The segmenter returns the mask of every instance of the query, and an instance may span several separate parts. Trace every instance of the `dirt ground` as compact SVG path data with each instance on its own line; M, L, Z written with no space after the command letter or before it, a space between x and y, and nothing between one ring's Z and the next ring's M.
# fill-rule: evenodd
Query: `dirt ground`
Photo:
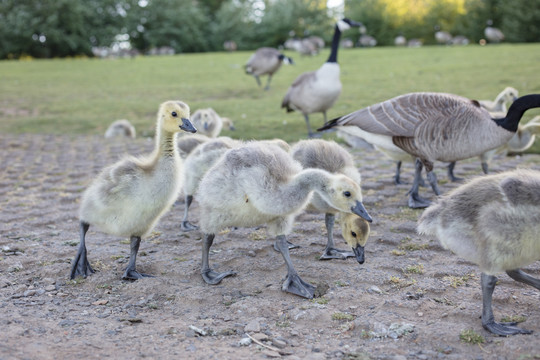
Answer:
M522 335L506 338L491 335L481 327L481 297L478 268L441 248L436 240L418 236L414 230L420 211L407 208L408 185L393 185L394 164L375 151L359 149L353 151L363 178L364 203L374 220L366 251L366 261L362 266L353 259L325 261L318 260L326 242L323 214L304 214L299 216L290 240L302 247L291 251L292 260L303 279L317 285L322 297L308 300L280 291L287 269L280 254L274 251L264 229L236 229L217 235L210 257L211 266L220 270L233 269L239 273L215 286L205 284L200 275L201 232L180 232L183 203L178 201L159 223L151 237L142 241L137 264L138 270L158 276L133 282L120 280L129 256L128 240L101 233L91 227L87 236L88 258L97 272L85 280L70 281L67 275L79 241L77 212L81 193L102 167L115 161L125 153L137 154L149 151L153 146L149 139L107 141L98 136L0 135L0 359L257 359L261 358L316 359L519 359L540 358L540 327L539 292L501 274L493 305L496 318L521 317L526 320L519 325L535 332L531 335ZM496 172L521 166L540 169L540 155L496 158L490 168ZM479 160L458 162L456 175L468 178L481 175ZM447 182L445 165L439 163L437 169L443 193L457 185ZM461 340L460 334L469 329L486 341L478 344ZM412 182L412 163L403 166L403 179ZM525 269L536 277L540 275L538 263ZM195 198L191 217L195 222L200 216ZM336 225L336 244L346 246ZM423 188L421 194L433 198L431 191Z

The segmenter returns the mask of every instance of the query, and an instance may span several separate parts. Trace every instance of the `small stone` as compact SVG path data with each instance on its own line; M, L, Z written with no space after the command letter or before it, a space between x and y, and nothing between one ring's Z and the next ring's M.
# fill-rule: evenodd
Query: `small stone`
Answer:
M104 299L100 300L99 300L92 303L92 305L104 305L108 303L108 300Z
M256 252L252 250L251 250L249 251L248 252L248 256L252 257L256 257Z
M424 316L423 315L423 312L419 312L416 314L420 317Z
M277 348L282 349L286 347L287 345L286 341L279 339L273 339L271 344Z
M251 321L244 327L244 331L248 333L255 332L260 332L260 324L258 320L256 319L255 319Z
M378 287L374 285L372 286L368 289L368 292L373 293L382 294L382 290Z
M245 337L240 340L238 344L241 346L249 346L252 342L252 341L249 337Z
M266 334L262 333L256 333L250 336L256 340L260 341L264 341L268 340L268 336Z
M266 350L262 351L262 354L270 358L281 358L281 356L278 352L270 350Z
M37 292L36 290L26 290L23 294L24 297L34 296Z
M56 285L49 285L45 287L45 291L49 292L52 291L56 290Z

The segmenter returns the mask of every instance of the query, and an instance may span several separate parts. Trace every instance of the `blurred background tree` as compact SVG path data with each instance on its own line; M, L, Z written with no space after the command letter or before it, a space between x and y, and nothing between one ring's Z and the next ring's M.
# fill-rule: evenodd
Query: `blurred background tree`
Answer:
M120 38L139 52L146 53L152 48L167 46L178 52L222 51L224 41L235 41L239 49L255 49L262 46L279 47L290 35L301 38L310 35L318 35L330 42L335 16L326 8L326 0L0 0L0 58L18 58L24 55L43 58L82 55L92 56L92 47L111 46ZM408 38L419 38L426 44L435 44L434 33L436 27L456 35L466 36L472 42L477 42L484 37L484 29L488 21L503 31L508 42L540 42L540 0L344 0L344 14L351 19L364 22L366 33L375 37L379 45L392 45L395 36L402 34ZM355 42L359 36L358 32L344 34Z

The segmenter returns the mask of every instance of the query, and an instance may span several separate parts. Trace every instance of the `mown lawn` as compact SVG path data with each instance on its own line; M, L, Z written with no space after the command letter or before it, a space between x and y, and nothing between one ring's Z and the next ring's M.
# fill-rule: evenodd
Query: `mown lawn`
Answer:
M132 59L61 59L0 62L0 131L11 133L73 133L102 134L112 121L122 118L130 119L141 135L152 135L157 107L164 100L179 99L188 103L193 111L202 107L213 107L220 115L232 118L238 131L222 133L236 138L257 139L278 137L290 142L307 136L303 117L298 113L287 113L280 107L282 98L288 87L300 73L317 69L326 59L329 53L327 49L316 57L304 57L292 52L287 52L297 63L293 66L283 66L273 79L270 91L259 89L252 77L244 74L243 66L252 52L186 54L166 57L139 57ZM436 91L453 93L476 99L493 99L505 86L513 86L523 94L540 93L540 44L505 44L487 46L402 48L386 47L367 49L340 49L338 59L341 66L343 89L342 95L328 114L329 119L404 93L416 91ZM323 124L322 114L312 114L312 127L317 127ZM526 113L525 121L540 113L537 109ZM532 151L540 151L539 144Z

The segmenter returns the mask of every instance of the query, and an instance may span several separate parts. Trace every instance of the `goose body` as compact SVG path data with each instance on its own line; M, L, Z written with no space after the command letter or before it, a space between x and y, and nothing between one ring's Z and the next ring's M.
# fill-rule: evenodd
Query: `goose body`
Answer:
M288 274L282 289L308 298L313 297L314 287L301 279L292 265L285 236L291 232L294 218L310 201L313 191L317 192L337 209L343 212L357 214L371 220L362 204L361 192L357 183L343 175L334 175L319 169L305 169L285 151L276 145L251 143L244 146L229 150L203 177L197 193L201 211L200 227L204 234L203 241L202 276L208 284L218 284L224 277L235 274L231 271L220 273L214 272L209 268L208 253L216 233L225 228L234 226L249 227L267 224L268 233L278 237L278 248L287 264Z
M106 233L118 236L129 236L131 240L131 252L130 261L123 278L138 279L145 275L137 272L135 268L135 260L141 239L149 233L162 215L169 209L176 199L181 188L182 178L180 174L182 165L176 143L176 135L180 130L192 132L196 131L189 120L189 106L180 101L169 101L161 104L158 114L155 149L149 156L140 158L128 157L104 169L85 191L82 197L79 213L81 240L77 255L72 265L71 279L80 274L85 277L93 271L86 258L85 234L91 224Z
M310 137L314 136L309 121L309 114L318 112L322 112L326 123L326 112L336 101L341 93L342 87L340 79L340 68L337 62L337 57L341 32L353 26L360 26L361 24L344 18L336 23L333 37L331 53L326 63L321 66L317 71L303 73L298 77L289 88L282 101L281 107L286 109L288 112L297 111L303 114L308 130L308 134Z
M498 43L504 40L505 37L503 33L500 29L491 26L487 26L484 30L484 34L488 41L492 43Z
M540 106L540 95L536 94L521 97L512 104L506 116L502 118L493 119L487 110L483 109L476 101L452 94L440 93L411 93L396 97L354 112L331 121L319 130L324 130L337 126L343 128L348 127L349 132L364 139L376 146L392 151L402 150L419 159L420 163L416 166L415 181L410 192L409 207L425 207L430 203L418 196L418 187L420 182L422 165L426 167L429 181L435 193L439 194L436 177L432 170L434 161L452 162L477 156L489 150L494 149L508 142L516 132L523 113L528 109Z
M425 210L418 222L418 233L437 236L442 246L463 258L478 265L482 273L483 312L482 321L484 327L495 334L508 335L530 332L516 327L495 322L491 306L492 295L497 279L494 275L504 271L515 280L529 284L540 290L540 281L522 272L520 268L540 259L540 243L538 236L540 229L540 171L518 169L513 171L477 178L445 195Z
M261 83L259 77L264 75L268 75L267 83L264 90L269 90L272 76L276 73L284 62L288 64L293 64L292 58L286 56L276 49L268 47L263 47L256 50L256 51L248 60L245 67L246 74L253 75L256 80L258 85L261 86Z
M355 257L360 264L364 263L364 248L368 238L370 229L367 221L361 217L340 212L317 193L313 193L308 209L325 214L325 222L328 241L320 260L333 259L344 259L348 257ZM347 176L360 185L361 177L354 163L354 160L349 152L333 141L329 141L318 139L312 139L308 140L302 140L295 144L291 149L291 156L300 163L304 169L311 168L322 169L335 174L342 174ZM343 237L348 245L353 249L353 252L336 249L333 238L333 227L336 214L338 216L341 224Z
M135 138L136 136L136 131L133 125L129 121L125 119L120 119L122 120L117 120L112 123L107 129L104 136L106 138L122 137Z

